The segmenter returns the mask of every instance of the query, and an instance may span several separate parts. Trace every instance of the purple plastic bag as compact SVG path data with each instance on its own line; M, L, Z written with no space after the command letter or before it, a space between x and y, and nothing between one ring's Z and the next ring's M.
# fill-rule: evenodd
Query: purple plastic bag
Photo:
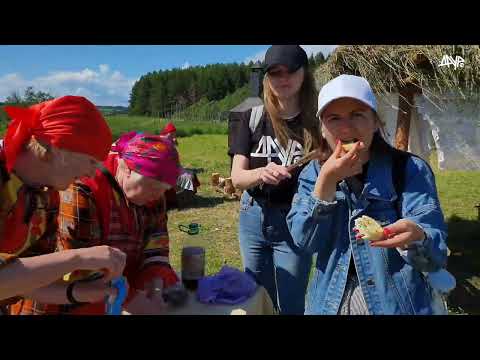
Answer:
M237 269L225 266L215 275L203 278L198 282L197 297L200 302L210 304L224 304L231 305L241 303L251 297L256 291L257 285L253 278L249 275Z

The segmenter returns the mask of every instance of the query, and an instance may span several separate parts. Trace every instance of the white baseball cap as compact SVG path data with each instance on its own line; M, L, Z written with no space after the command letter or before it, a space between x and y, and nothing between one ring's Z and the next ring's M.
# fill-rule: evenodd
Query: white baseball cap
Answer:
M374 94L368 82L365 78L357 76L344 74L333 79L323 86L319 93L317 117L322 113L325 107L333 101L340 98L352 98L360 101L369 106L372 110L377 111L377 102Z

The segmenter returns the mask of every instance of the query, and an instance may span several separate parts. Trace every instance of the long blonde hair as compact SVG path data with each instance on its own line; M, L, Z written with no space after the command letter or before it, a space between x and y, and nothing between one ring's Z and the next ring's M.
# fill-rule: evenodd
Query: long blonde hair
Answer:
M301 115L301 123L303 130L303 137L296 134L288 128L286 121L280 117L278 98L274 94L272 90L268 73L264 75L263 84L263 95L265 108L271 120L275 136L285 149L289 138L303 142L304 153L306 153L319 147L320 141L320 134L319 121L316 117L316 104L317 96L313 76L308 67L304 67L304 77L302 85L299 92Z

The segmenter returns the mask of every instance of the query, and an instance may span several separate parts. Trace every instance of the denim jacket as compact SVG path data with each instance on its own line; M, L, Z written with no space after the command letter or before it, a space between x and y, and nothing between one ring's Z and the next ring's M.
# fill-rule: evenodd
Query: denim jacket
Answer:
M392 159L390 153L372 153L365 179L363 190L358 198L350 190L344 179L338 184L335 199L331 202L319 200L312 194L318 174L321 170L318 161L312 161L300 174L297 191L292 202L292 207L287 217L288 226L296 245L304 251L317 254L316 268L309 286L306 309L306 314L337 314L344 291L351 257L355 266L364 297L370 314L432 314L432 296L431 289L422 272L433 272L446 267L447 252L446 239L446 227L436 191L434 176L427 164L417 157L410 157L406 165L405 184L404 192L400 196L402 217L418 224L425 231L425 241L412 243L404 257L396 248L379 248L370 247L368 241L355 239L354 220L363 215L367 215L377 220L383 227L398 220L398 213L395 208L397 196L392 180Z

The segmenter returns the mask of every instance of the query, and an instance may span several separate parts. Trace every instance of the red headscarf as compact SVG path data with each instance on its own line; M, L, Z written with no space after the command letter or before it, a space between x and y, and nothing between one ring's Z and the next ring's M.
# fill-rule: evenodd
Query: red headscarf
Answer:
M172 122L168 122L170 123L167 123L163 130L161 131L160 135L166 135L170 133L176 132L177 130L173 123Z
M71 151L90 155L102 162L107 157L112 141L112 135L109 127L105 120L94 104L83 97L75 96L65 96L56 99L44 102L25 108L7 106L3 109L12 119L8 127L4 140L6 162L7 170L10 172L14 166L17 157L23 147L33 135L36 139L45 141L53 146Z

